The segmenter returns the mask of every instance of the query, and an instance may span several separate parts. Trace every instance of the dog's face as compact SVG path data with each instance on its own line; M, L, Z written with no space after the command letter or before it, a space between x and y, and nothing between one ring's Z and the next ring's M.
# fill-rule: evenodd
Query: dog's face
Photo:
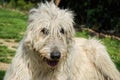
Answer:
M40 39L38 40L38 44L34 44L34 49L39 52L40 58L44 60L42 61L46 61L44 62L48 64L47 65L51 67L55 67L59 62L67 57L68 49L66 34L63 28L62 28L54 33L49 29L45 28L42 28L40 32L40 36L39 37ZM39 45L39 47L35 47L38 45Z
M50 67L54 68L55 67L59 64L64 60L64 62L66 58L69 54L68 50L73 40L74 32L73 26L73 22L72 18L71 13L68 12L63 10L60 10L57 8L51 10L45 8L51 8L49 7L42 7L46 9L45 10L35 9L31 10L29 18L29 22L30 20L28 27L27 32L25 36L25 44L29 45L30 50L31 49L40 56L40 58L43 62L44 63ZM55 11L57 11L55 14L54 10ZM53 12L51 12L52 10L53 10Z

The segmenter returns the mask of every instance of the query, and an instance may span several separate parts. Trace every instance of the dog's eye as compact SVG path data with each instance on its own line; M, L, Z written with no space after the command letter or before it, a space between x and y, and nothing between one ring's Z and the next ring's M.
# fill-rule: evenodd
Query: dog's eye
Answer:
M62 27L60 31L63 35L65 32L63 28Z
M49 34L49 30L45 28L44 27L41 31L43 34L48 35Z

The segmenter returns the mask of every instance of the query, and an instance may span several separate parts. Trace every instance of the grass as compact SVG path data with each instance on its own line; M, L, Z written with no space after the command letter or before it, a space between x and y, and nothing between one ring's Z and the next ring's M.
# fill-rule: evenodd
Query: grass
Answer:
M1 46L0 44L0 62L10 63L13 56L14 56L15 52L15 51L9 49L5 46Z
M75 35L77 37L89 38L88 32L86 31L79 32L77 31Z
M25 15L17 11L13 11L5 9L0 9L0 38L7 39L13 39L17 41L20 41L22 38L23 34L20 33L24 33L26 29L27 23L26 24L28 16ZM120 41L108 38L102 38L101 40L103 43L107 48L108 52L110 55L112 59L116 65L119 70L120 70ZM15 51L9 49L5 46L0 46L0 62L4 62L7 63L11 62L11 58L14 56L15 52ZM88 32L84 31L80 32L76 32L76 37L80 37L89 38L89 36ZM0 71L0 80L2 80L3 77L5 73L5 71ZM1 42L0 44L2 44Z
M104 38L102 39L101 39L105 46L106 46L107 50L111 57L113 61L116 65L120 72L120 41L114 39L108 38Z
M5 75L5 71L1 70L0 71L0 80L3 80L3 76Z
M27 25L26 24L27 20L27 16L26 16L23 14L19 12L12 11L5 9L0 9L0 38L9 39L15 39L16 41L20 41L22 37L22 35L20 33L24 32Z

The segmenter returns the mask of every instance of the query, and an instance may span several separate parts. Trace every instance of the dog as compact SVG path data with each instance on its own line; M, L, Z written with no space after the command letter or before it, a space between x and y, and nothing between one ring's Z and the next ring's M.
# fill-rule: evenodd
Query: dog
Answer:
M12 62L9 69L8 69L4 78L4 80L120 80L120 74L119 72L110 58L108 54L104 45L99 41L95 39L91 39L77 38L74 37L75 33L75 31L73 27L74 21L74 17L73 12L66 9L60 9L52 2L47 2L45 3L41 3L38 8L31 9L28 21L28 25L27 30L16 52L16 54L12 61Z

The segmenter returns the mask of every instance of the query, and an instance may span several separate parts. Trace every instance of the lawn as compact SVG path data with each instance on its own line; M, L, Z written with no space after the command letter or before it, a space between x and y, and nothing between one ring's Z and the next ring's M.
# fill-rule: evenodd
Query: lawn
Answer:
M0 44L0 62L10 63L13 56L14 56L15 52L14 50L11 50L6 47L8 46L1 46Z
M24 14L18 11L14 11L5 9L0 9L0 38L3 39L13 39L18 42L22 39L23 35L24 31L25 32L27 24L27 18L29 17ZM106 47L112 59L116 65L119 70L120 70L120 41L109 38L102 38L101 40ZM15 53L15 51L13 50L8 49L8 47L6 46L1 45L3 43L0 43L0 58L0 62L9 63L11 62L11 60ZM89 38L89 36L88 32L84 31L80 31L82 32L76 32L76 37L82 37ZM5 73L5 71L0 70L0 80L2 80L3 77Z
M21 37L22 39L22 34L20 33L23 33L25 31L26 27L27 23L26 25L27 20L27 16L26 16L23 14L17 11L12 11L4 9L0 9L0 38L9 39L15 39L16 41L20 41Z

